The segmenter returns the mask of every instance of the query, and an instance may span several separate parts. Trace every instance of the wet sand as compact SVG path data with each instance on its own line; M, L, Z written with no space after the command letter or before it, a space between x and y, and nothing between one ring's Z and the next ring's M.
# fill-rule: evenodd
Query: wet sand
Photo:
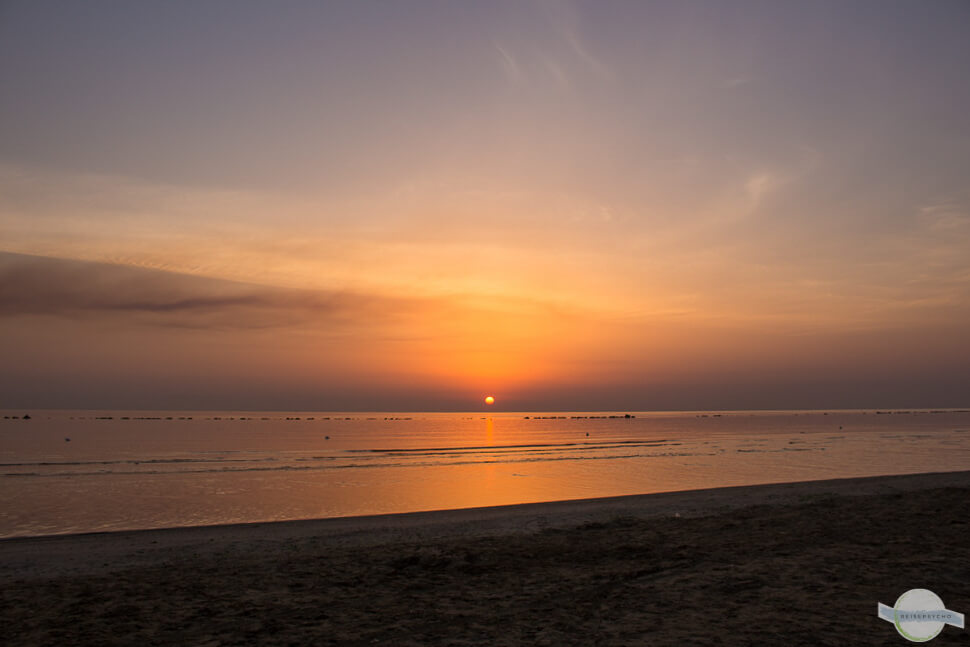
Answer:
M906 644L891 625L875 617L876 602L890 604L909 588L930 588L953 610L970 612L970 471L756 486L479 509L336 519L0 540L0 642L11 645L59 644L298 645L320 644L463 645L574 644L578 645L711 644L864 645ZM969 633L948 626L933 644L970 643Z

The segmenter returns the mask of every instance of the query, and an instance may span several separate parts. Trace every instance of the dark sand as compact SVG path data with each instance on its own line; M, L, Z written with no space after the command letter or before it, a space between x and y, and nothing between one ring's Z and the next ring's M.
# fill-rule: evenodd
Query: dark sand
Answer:
M878 645L907 644L890 624L876 618L877 601L891 605L908 588L930 588L952 609L970 615L970 471L760 486L481 509L342 519L0 540L0 645L250 645L380 644L399 645L676 645L689 644ZM970 633L948 626L932 644L970 644Z

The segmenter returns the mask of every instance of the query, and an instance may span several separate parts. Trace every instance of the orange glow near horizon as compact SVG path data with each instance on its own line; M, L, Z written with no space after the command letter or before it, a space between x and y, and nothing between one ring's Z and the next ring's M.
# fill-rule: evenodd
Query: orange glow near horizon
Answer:
M495 403L495 398L492 396L487 396L484 401L487 405L491 405Z
M390 21L364 3L304 3L298 11L264 13L213 7L220 31L198 30L191 9L131 10L90 9L60 38L50 38L50 11L25 1L0 22L0 117L5 145L0 171L0 388L4 406L194 408L456 409L481 408L609 408L965 406L970 363L970 146L952 136L965 131L970 98L964 90L965 9L959 5L878 13L878 26L854 8L788 2L766 21L726 18L747 8L697 12L686 4L516 3L449 9L446 31L433 3L408 8L414 20ZM221 82L214 84L190 61L149 43L183 42L187 51L211 53ZM233 34L258 33L268 40L258 49ZM130 70L144 70L143 91L131 92ZM503 406L484 399L501 387ZM75 71L105 70L75 82ZM781 59L798 73L779 75Z

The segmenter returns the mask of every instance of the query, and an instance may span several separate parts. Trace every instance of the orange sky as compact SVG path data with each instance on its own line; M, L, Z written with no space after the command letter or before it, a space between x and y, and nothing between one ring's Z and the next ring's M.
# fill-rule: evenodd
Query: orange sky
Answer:
M970 382L970 133L967 128L965 6L947 2L918 12L901 6L782 3L752 7L689 2L647 6L541 2L464 7L417 4L411 9L293 4L277 13L249 3L163 10L147 5L77 10L14 2L0 24L0 252L0 406L360 409L467 409L492 392L506 409L966 406L963 384Z

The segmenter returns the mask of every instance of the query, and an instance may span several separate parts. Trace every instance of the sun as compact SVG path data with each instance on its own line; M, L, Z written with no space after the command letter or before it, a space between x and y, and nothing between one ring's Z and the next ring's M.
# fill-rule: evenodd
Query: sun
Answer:
M487 405L491 405L495 403L495 398L492 396L486 396L484 400Z

